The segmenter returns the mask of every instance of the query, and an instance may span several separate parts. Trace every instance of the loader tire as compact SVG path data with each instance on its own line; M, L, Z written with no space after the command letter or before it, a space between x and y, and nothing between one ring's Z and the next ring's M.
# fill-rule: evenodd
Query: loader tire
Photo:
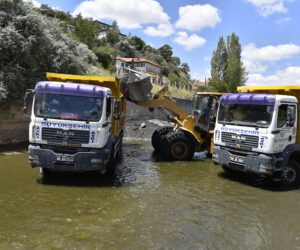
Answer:
M171 126L167 126L163 127L160 127L156 129L152 135L151 141L152 143L152 145L155 151L159 152L161 147L162 141L163 140L162 136L166 135L172 128Z
M192 159L194 154L194 144L193 140L188 137L183 131L172 131L164 137L163 142L161 147L161 151L164 157L169 160L182 161L188 161Z

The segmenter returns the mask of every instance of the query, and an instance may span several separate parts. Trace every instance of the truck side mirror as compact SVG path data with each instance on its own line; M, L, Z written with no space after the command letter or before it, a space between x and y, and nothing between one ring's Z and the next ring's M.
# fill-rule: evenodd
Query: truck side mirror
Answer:
M287 120L288 124L287 125L291 127L294 126L296 116L295 107L296 106L289 106L287 112Z
M28 103L31 92L30 91L26 91L24 97L23 106L22 110L25 115L28 111Z

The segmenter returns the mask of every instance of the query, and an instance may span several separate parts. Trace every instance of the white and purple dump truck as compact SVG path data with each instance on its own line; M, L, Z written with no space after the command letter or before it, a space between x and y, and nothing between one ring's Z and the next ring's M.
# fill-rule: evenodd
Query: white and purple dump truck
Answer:
M117 78L94 77L67 75L47 73L47 77L50 81L44 81L38 82L33 90L34 94L29 130L29 162L32 167L40 167L42 174L49 175L51 171L57 170L72 171L98 171L102 173L113 171L114 166L113 162L116 156L120 153L122 142L126 103L125 99L120 95L120 84ZM25 98L24 110L26 111L27 107L27 98ZM30 96L28 91L26 97Z

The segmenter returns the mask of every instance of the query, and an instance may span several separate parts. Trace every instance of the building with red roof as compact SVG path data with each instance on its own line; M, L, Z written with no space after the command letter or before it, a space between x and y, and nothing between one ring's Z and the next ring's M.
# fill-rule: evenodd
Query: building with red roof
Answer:
M116 57L116 65L117 73L121 75L129 71L130 69L142 74L149 75L151 76L151 79L152 83L161 83L161 66L149 60L142 58L132 58Z

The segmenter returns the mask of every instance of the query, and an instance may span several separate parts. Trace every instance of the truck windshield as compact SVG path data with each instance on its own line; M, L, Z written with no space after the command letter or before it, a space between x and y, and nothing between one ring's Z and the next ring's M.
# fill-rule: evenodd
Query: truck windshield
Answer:
M86 97L65 95L38 93L35 94L34 112L35 116L39 117L69 120L97 121L99 121L102 114L103 98Z
M244 126L265 127L269 127L270 123L271 123L274 107L269 105L259 105L239 104L221 104L219 110L218 118L218 122L224 124L230 124Z

